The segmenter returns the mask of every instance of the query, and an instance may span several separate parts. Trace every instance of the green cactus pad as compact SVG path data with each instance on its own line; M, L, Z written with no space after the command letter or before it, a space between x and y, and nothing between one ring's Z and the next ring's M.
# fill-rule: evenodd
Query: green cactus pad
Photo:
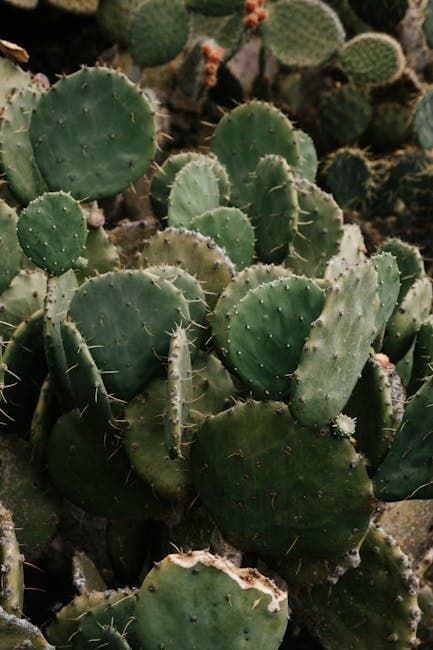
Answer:
M407 393L408 397L417 392L427 378L433 374L433 316L429 316L425 322L421 326L416 337L415 346L413 350L413 366L407 388Z
M429 149L433 147L433 128L432 124L433 104L433 90L428 90L421 98L418 102L415 109L414 126L414 130L419 144L422 148Z
M216 208L220 205L219 187L216 177L212 170L212 165L210 161L192 160L185 165L176 175L169 195L167 220L170 226L191 228L192 220L203 213Z
M230 192L230 186L227 173L216 157L195 152L181 152L183 153L174 154L167 158L163 165L157 168L151 180L151 192L150 196L155 216L161 219L167 217L169 196L176 176L186 164L192 161L199 161L209 163L214 174L217 179L220 199L226 203Z
M187 6L195 11L199 12L206 15L217 16L230 14L242 10L244 5L244 0L187 0Z
M61 333L61 323L66 320L67 309L78 284L74 272L71 270L59 277L53 277L48 280L47 291L44 307L45 316L44 321L44 342L45 352L48 368L53 378L53 384L61 409L66 412L73 408L74 403L72 386L67 372L69 367L66 360Z
M180 266L199 281L204 292L209 307L213 308L220 294L236 274L234 266L223 250L217 246L213 240L200 234L184 229L168 228L157 233L145 243L141 261L144 266L152 266L158 264Z
M0 294L7 289L9 285L17 273L20 265L22 255L22 251L19 245L17 234L17 226L18 218L15 210L6 203L0 199Z
M230 375L218 359L212 355L200 352L193 363L193 402L190 409L189 417L191 422L200 423L210 414L215 414L223 410L233 403L236 390Z
M384 329L397 303L400 290L400 271L396 260L391 253L383 251L371 257L371 261L378 274L379 309L376 316L376 330L378 334Z
M72 268L84 250L87 234L86 219L80 206L71 196L62 192L44 193L34 200L20 213L18 221L18 238L22 248L28 259L51 275L59 276Z
M205 295L197 279L181 268L175 266L165 265L149 266L145 271L170 282L178 289L182 292L188 305L191 319L191 323L188 329L188 338L192 347L191 353L193 354L195 348L200 348L208 337L206 323L206 319L207 313Z
M2 397L1 404L2 414L1 421L2 429L22 435L30 426L34 409L37 403L41 386L47 374L43 338L43 311L39 310L30 317L21 323L14 332L7 346L3 356L4 372L4 384L1 388Z
M372 116L372 106L369 94L366 90L349 85L336 88L324 96L321 105L321 114L324 131L331 141L341 146L351 144L357 141L367 128Z
M69 306L68 315L77 325L83 337L91 342L94 361L102 373L107 392L121 399L131 399L143 389L147 382L161 368L161 358L168 353L170 338L169 332L178 323L188 324L190 320L187 304L181 292L170 283L143 271L128 271L124 270L110 273L87 280L76 292Z
M173 501L186 500L191 494L191 484L186 457L187 453L174 460L169 458L165 440L164 410L166 406L167 392L167 384L164 379L156 378L148 386L145 393L132 400L126 407L125 416L129 423L125 436L125 449L131 463L138 475L150 485L156 494Z
M111 41L124 46L128 46L129 27L131 19L131 15L140 2L140 0L100 0L98 8L97 17L98 25L105 36Z
M417 280L410 288L402 300L395 309L387 324L383 344L383 352L389 355L393 362L400 360L409 350L422 323L428 316L431 310L432 300L432 287L430 279L426 277Z
M0 160L7 181L12 191L21 203L26 204L48 189L46 184L36 164L30 140L29 131L32 113L37 104L42 93L40 86L33 85L19 89L11 96L4 109L0 132Z
M20 271L14 278L9 287L0 296L0 337L5 341L10 339L14 330L20 323L42 307L46 291L47 281L46 275L40 272Z
M254 569L240 569L227 560L204 551L196 551L185 554L169 555L157 564L146 577L139 592L136 609L138 638L143 647L156 648L160 647L205 648L212 650L236 650L247 647L274 649L280 648L289 615L285 592L278 589L274 583Z
M237 405L229 410L207 419L198 432L191 454L191 463L193 479L200 496L227 540L241 550L267 555L279 556L290 553L293 558L324 559L339 558L362 540L368 527L372 505L371 500L371 488L364 465L348 440L338 439L325 430L316 433L297 424L292 417L287 406L280 402L251 402Z
M398 361L395 365L396 370L402 382L403 387L407 388L411 378L413 367L413 361L415 340L411 347L404 357Z
M388 240L380 247L379 252L390 252L396 259L400 273L400 280L401 284L398 299L399 304L413 285L415 281L425 277L424 263L422 257L418 248L397 238L393 238Z
M61 333L67 366L67 372L72 389L74 401L74 407L78 409L83 420L100 436L108 435L115 436L118 431L112 412L109 398L101 374L96 365L88 346L75 325L70 322L62 322L61 327Z
M316 177L318 165L318 157L314 142L310 135L300 129L296 129L294 133L298 148L300 158L297 168L297 175L301 178L314 182Z
M251 201L247 211L250 217L256 233L256 249L259 259L266 263L281 263L285 258L288 252L290 242L292 241L298 218L299 208L297 193L293 172L283 157L271 154L261 158L255 171L251 176L253 180L251 191Z
M182 0L143 0L135 8L131 14L129 28L129 48L132 56L138 65L145 67L162 65L174 59L187 42L189 31L189 19L187 10Z
M433 494L431 435L433 424L430 405L433 397L433 381L431 376L424 383L407 404L401 424L396 433L394 444L374 477L374 483L375 493L378 498L385 501L396 501L408 499L431 499Z
M18 540L22 551L29 561L38 557L46 550L56 531L60 513L60 500L51 487L46 479L46 475L30 462L31 450L27 443L15 436L3 435L0 439L0 500L6 508L12 512Z
M240 209L222 206L206 212L194 218L190 225L191 230L199 232L204 235L212 238L218 246L225 250L230 259L239 271L251 264L254 254L254 230L247 216Z
M18 65L13 62L9 59L1 57L0 60L0 77L2 82L0 88L0 107L4 108L9 97L16 89L27 87L31 82L31 76L29 72L24 70Z
M282 277L286 277L292 275L289 271L280 266L268 265L254 265L244 269L229 283L220 296L211 317L212 331L217 347L222 354L227 358L230 320L240 300L251 290L262 284L267 283Z
M23 557L20 551L11 514L0 502L0 607L6 612L10 614L18 614L22 613L24 590Z
M344 410L346 414L356 419L356 427L354 435L359 450L366 458L369 472L372 476L389 451L396 427L393 418L393 405L391 389L387 373L380 363L372 357L368 360Z
M41 98L32 116L30 134L37 163L50 189L70 192L76 198L90 200L113 195L122 190L144 174L152 161L155 151L155 122L150 103L137 87L122 74L113 70L102 68L85 68L56 82Z
M301 423L308 426L325 424L339 414L348 400L369 355L369 349L376 332L376 318L379 307L378 287L378 275L372 264L366 262L356 267L352 267L343 272L339 279L328 291L322 313L313 325L293 379L291 410L296 419Z
M157 518L164 509L164 503L155 497L150 487L143 482L132 472L123 450L107 443L106 448L100 437L94 436L95 432L86 425L77 412L72 412L59 419L51 433L47 450L48 472L58 492L73 503L87 512L101 516L116 518Z
M26 619L17 617L8 613L0 606L0 650L55 650L55 648L48 643L43 636L40 630Z
M231 365L255 396L276 398L282 395L287 395L290 387L292 374L298 365L303 347L310 330L311 323L320 315L324 302L324 293L313 281L303 277L292 276L288 278L281 278L252 289L240 301L230 319L228 337L228 355Z
M276 58L284 64L292 66L316 66L326 62L334 53L344 41L345 33L337 14L326 4L320 0L277 0L268 4L268 15L263 24L263 36L265 44Z
M165 436L167 449L171 458L178 458L182 456L182 444L184 436L184 430L192 400L193 394L191 360L188 337L183 328L177 327L171 336L168 358L167 393L165 416Z
M299 180L295 185L299 207L299 217L294 229L294 236L289 257L286 261L287 265L299 274L304 274L311 277L322 277L327 263L332 256L337 253L339 245L343 235L343 213L331 195L327 194L316 185L306 180Z
M342 208L354 210L359 210L364 204L372 185L372 171L371 166L365 155L360 149L352 148L344 148L335 152L328 160L325 171L326 182L335 199Z
M83 256L88 261L85 269L77 269L76 274L80 283L88 277L105 273L112 271L118 268L120 263L119 254L116 246L103 226L96 228L92 228L87 231L86 241Z
M66 647L74 647L69 645L78 631L82 622L90 616L93 621L98 621L101 626L113 624L128 640L134 638L134 627L133 618L137 595L135 591L126 588L115 591L95 591L88 594L78 596L57 612L55 621L51 623L47 630L48 639L59 648Z
M36 406L33 413L30 432L30 439L32 447L32 462L38 467L45 468L45 459L46 449L49 433L54 425L60 414L52 380L49 374L42 385Z
M232 184L231 201L236 207L245 210L250 201L251 185L250 173L254 172L261 158L267 154L275 154L280 155L287 160L288 164L297 167L300 162L300 155L293 127L289 120L276 108L270 104L253 101L237 107L222 118L214 132L211 146L212 150L227 170Z
M324 278L331 283L338 279L342 272L351 265L357 264L366 259L365 253L367 249L366 248L363 236L360 227L356 224L347 223L342 225L342 236L339 245L339 249L337 254L330 258L325 268Z
M417 580L411 570L409 560L398 547L394 539L390 537L382 530L372 527L360 549L361 561L359 567L347 571L334 586L326 584L314 587L309 591L295 596L294 601L298 607L309 630L314 633L326 649L333 650L352 647L359 649L396 647L404 649L414 647L416 636L416 629L420 614L417 602Z
M339 56L343 71L358 84L381 85L392 83L400 77L404 70L406 62L402 49L398 41L387 34L373 32L360 34L348 41L340 50Z

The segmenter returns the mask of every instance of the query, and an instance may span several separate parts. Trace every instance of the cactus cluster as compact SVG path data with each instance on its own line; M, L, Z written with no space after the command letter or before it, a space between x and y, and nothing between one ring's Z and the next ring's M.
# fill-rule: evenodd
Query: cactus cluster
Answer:
M367 12L362 2L310 0L145 0L141 3L102 0L100 23L115 28L140 67L160 66L176 58L177 91L194 86L193 96L206 102L233 53L262 38L261 66L270 52L280 67L279 99L285 78L288 104L306 82L319 89L313 135L325 125L324 139L312 140L307 120L298 124L263 96L242 102L205 127L210 138L204 150L168 151L153 88L144 90L121 71L101 65L83 68L48 85L7 59L0 59L0 167L0 650L35 648L191 649L395 648L431 647L433 594L432 559L426 531L421 551L413 558L398 507L415 513L421 499L427 509L433 498L433 333L431 280L419 248L397 236L372 237L373 217L395 214L401 222L419 224L429 212L433 132L431 91L408 84L405 55L396 36L407 2L382 2ZM362 149L360 139L370 128L385 88L392 88L392 103L408 109L416 145L381 158ZM111 229L103 214L144 183L149 195L137 197L153 212L131 252L124 222ZM30 605L24 583L32 589L32 565L45 569L38 583L48 592L42 614Z

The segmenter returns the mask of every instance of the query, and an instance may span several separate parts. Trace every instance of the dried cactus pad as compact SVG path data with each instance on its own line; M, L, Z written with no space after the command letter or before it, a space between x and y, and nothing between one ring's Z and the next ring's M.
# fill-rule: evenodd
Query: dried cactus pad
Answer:
M274 583L254 569L240 569L227 560L204 551L197 551L185 554L169 555L156 565L147 576L139 592L136 611L138 638L145 648L206 648L210 650L238 650L249 647L275 650L280 647L287 623L288 615L287 594L276 587Z
M37 163L50 189L70 191L75 198L90 200L111 196L122 190L144 174L152 161L155 151L155 121L149 101L136 86L121 73L105 68L84 68L73 74L62 78L42 96L32 116L30 135Z
M20 213L18 221L18 237L22 248L28 258L38 266L51 275L59 276L71 269L84 250L87 234L87 228L84 214L79 204L69 195L63 192L53 192L43 194L33 201Z

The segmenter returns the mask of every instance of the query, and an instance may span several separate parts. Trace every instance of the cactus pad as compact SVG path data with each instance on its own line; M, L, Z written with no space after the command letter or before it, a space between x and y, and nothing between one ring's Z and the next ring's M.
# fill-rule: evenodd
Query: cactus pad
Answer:
M217 208L220 203L218 183L215 175L212 170L211 161L193 160L188 163L176 174L168 200L168 222L171 226L191 228L191 223L194 218L207 211Z
M231 260L239 271L251 264L254 253L254 230L247 216L240 209L222 206L201 214L193 219L190 226L191 230L199 232L204 235L212 238L218 246L225 250Z
M290 242L292 241L298 218L299 206L293 171L282 156L268 155L261 158L252 177L251 202L248 208L248 213L254 226L257 239L256 248L259 258L266 263L281 263L287 255Z
M42 91L36 86L29 86L17 90L9 99L3 113L0 134L1 163L8 183L13 193L24 205L49 189L46 184L36 164L30 140L29 130L32 113L39 100Z
M294 600L304 614L306 626L319 638L324 648L344 648L355 647L360 649L393 647L406 648L414 647L416 640L416 629L420 614L417 602L417 581L411 570L409 560L398 547L394 539L390 537L381 529L371 528L361 548L361 562L359 567L347 571L335 585L330 586L326 584L314 587L310 592Z
M122 190L145 173L153 158L155 151L155 122L150 103L135 85L122 74L113 70L102 68L85 68L56 82L41 98L32 116L30 134L37 163L50 189L69 191L76 198L90 200L113 195Z
M379 306L379 300L377 288L378 274L370 263L365 262L356 267L352 267L343 272L339 279L328 291L322 313L313 325L293 379L291 410L297 420L304 425L323 425L340 413L350 396L369 354L369 349L376 332L376 317Z
M345 44L341 49L339 55L344 72L358 84L383 85L391 83L400 77L404 70L406 61L399 42L387 34L375 33L364 33L356 36Z
M76 292L70 304L68 314L77 325L83 337L91 342L94 361L102 373L105 385L109 394L113 393L119 399L130 399L139 393L144 387L146 383L161 367L161 357L167 355L170 340L169 331L178 323L188 324L190 319L187 304L181 292L168 282L143 271L129 271L107 272L107 274L87 280Z
M344 41L345 33L337 14L326 4L320 0L278 0L268 3L268 15L263 25L263 35L265 44L276 58L286 65L295 66L316 66L326 62Z
M138 637L143 647L157 647L207 648L211 650L239 650L246 647L265 648L275 650L280 647L287 623L288 614L287 595L256 570L238 568L227 560L204 551L196 551L185 554L169 555L157 564L146 577L140 590L137 602L137 625Z
M224 116L214 131L211 148L221 162L226 168L232 183L231 200L236 207L245 210L250 201L250 187L251 179L250 174L254 172L261 158L267 154L275 154L280 155L287 160L288 164L295 167L299 164L300 158L297 143L292 124L280 111L270 104L253 101L239 106Z
M230 14L242 10L245 4L244 0L187 0L187 6L196 11L206 15L217 16Z
M249 389L258 397L277 397L288 394L292 374L298 365L303 347L310 330L311 323L318 317L322 310L324 301L324 293L315 283L307 278L293 276L288 278L282 278L250 290L239 303L230 319L228 337L228 355L230 363Z
M41 268L51 275L61 275L72 268L84 250L87 234L86 219L80 206L71 196L62 192L44 193L34 200L20 213L18 221L18 237L23 250L28 258Z
M187 335L183 328L177 327L171 336L168 358L167 399L165 418L165 431L166 445L171 458L177 458L182 456L182 443L184 435L184 430L193 394L191 360Z
M104 447L104 440L85 424L77 412L70 412L59 419L51 433L47 450L48 472L58 492L77 506L92 514L116 518L156 518L163 509L163 502L156 499L151 488L142 481L133 473L123 450L108 443Z
M22 255L22 251L19 245L17 234L17 216L16 211L5 202L0 199L0 294L7 289L9 285L18 271Z
M321 277L330 258L337 253L339 245L343 235L343 216L341 210L331 195L327 194L316 185L306 180L299 180L295 185L300 214L294 230L294 235L289 256L286 261L288 266L292 268L296 273L303 274L313 277Z
M189 22L188 13L182 0L144 0L136 6L130 18L129 31L129 44L131 53L136 62L143 67L156 66L164 64L175 58L187 42L189 31Z
M213 307L222 291L236 274L234 266L223 250L217 246L213 240L200 234L185 229L167 228L166 230L159 232L150 239L146 241L141 260L144 266L151 266L155 264L161 264L179 266L185 270L199 281L204 292L209 306Z
M338 439L325 430L316 433L295 423L285 403L268 401L239 404L229 410L207 419L198 432L191 454L191 463L193 479L200 496L227 540L241 550L267 555L279 556L290 553L292 558L325 559L339 558L359 543L365 535L370 520L371 506L371 488L364 465L348 440Z

